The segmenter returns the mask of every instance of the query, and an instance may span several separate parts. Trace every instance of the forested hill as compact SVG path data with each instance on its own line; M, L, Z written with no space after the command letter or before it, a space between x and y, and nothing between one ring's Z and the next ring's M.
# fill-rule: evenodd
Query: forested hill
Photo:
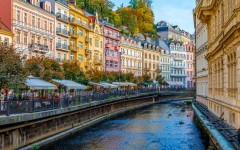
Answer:
M154 27L154 14L152 10L148 0L130 0L129 5L127 6L120 5L116 10L112 10L115 6L115 5L111 0L77 0L77 4L80 8L84 8L87 12L94 14L96 12L98 12L100 18L108 17L110 23L114 24L117 28L121 29L122 33L133 36L137 34L138 33L147 34L150 36L156 36L156 31Z

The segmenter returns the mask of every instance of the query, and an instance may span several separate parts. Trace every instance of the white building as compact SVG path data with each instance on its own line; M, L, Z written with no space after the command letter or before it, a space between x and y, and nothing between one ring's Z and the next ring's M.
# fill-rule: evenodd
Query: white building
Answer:
M206 105L207 105L208 87L208 64L206 58L205 60L205 56L207 55L207 50L208 46L207 45L208 39L208 35L207 28L206 24L202 24L196 17L195 21L196 35L196 99Z
M187 87L186 78L187 77L186 70L186 46L177 42L173 42L169 41L168 43L169 43L171 54L171 74L170 76L172 83L171 87L178 88L185 88Z

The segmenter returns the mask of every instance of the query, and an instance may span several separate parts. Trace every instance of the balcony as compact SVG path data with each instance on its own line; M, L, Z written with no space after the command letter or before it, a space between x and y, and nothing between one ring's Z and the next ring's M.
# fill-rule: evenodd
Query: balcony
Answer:
M174 60L181 61L185 60L185 58L174 57Z
M78 38L78 34L73 32L70 32L70 36L73 38Z
M78 21L74 18L71 18L69 19L71 24L83 27L84 28L89 31L91 30L91 27L87 24L85 24L80 21Z
M85 42L88 43L90 42L90 40L89 36L86 36L85 38Z
M94 58L93 63L95 64L93 65L99 66L97 65L102 65L103 61L102 63L103 60L101 58L95 57Z
M78 52L78 47L72 46L70 46L69 49L74 52Z
M118 50L119 47L118 46L114 46L114 50Z
M170 67L174 68L183 69L185 69L185 66L178 66L173 65Z
M105 48L110 48L112 46L108 43L106 43L105 46Z
M91 51L86 49L85 50L85 55L87 56L91 54Z
M69 17L63 14L59 13L57 13L56 16L57 19L62 21L66 23L69 23Z
M69 46L65 44L57 43L56 44L56 49L65 51L69 51Z
M67 37L67 38L71 36L70 35L69 31L65 30L66 29L57 28L56 33L59 35Z
M47 45L43 45L35 43L33 44L29 44L29 49L36 52L45 53L49 52L49 49Z
M177 77L187 77L187 75L185 74L170 74L170 76Z
M103 34L107 37L114 39L119 41L120 40L120 36L116 36L112 34L108 33Z
M144 70L144 71L148 71L146 72L150 71L150 68L145 67Z

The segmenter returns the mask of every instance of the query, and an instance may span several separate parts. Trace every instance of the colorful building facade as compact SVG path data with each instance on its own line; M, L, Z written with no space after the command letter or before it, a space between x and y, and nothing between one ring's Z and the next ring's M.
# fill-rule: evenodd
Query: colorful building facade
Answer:
M115 26L111 24L107 21L109 20L101 20L102 30L103 28L104 42L104 62L105 62L104 66L104 70L110 72L117 72L121 71L121 61L120 44L120 30L114 27Z
M194 89L195 87L195 81L194 77L195 73L194 61L195 55L195 46L192 44L188 44L184 45L186 46L186 75L187 73L186 82L186 88L190 89Z
M103 41L104 43L103 30L99 20L98 15L96 12L95 15L90 14L86 12L85 11L85 15L88 16L90 24L92 30L91 30L86 38L89 42L88 41L88 46L89 52L86 58L90 65L89 66L87 69L88 70L94 70L103 71L104 61L103 63L104 47Z
M161 73L160 66L161 65L160 60L161 50L159 46L155 46L155 44L152 44L148 42L144 41L142 41L143 53L143 74L148 74L152 77L150 78L155 81L157 76L157 75Z
M87 71L86 70L89 66L90 65L86 58L89 54L89 49L88 44L89 40L88 39L88 35L91 30L91 26L90 28L88 17L85 15L85 11L79 8L75 5L75 2L71 3L70 4L70 13L69 11L70 19L70 60L77 60L80 62L80 66L83 71Z
M12 45L13 43L13 34L9 28L0 20L0 44L7 45Z
M120 48L121 52L121 72L126 73L133 73L135 77L136 76L142 76L142 49L141 42L137 41L130 37L124 36L122 36L121 39L121 44Z
M51 9L52 5L49 1L31 0L11 0L7 1L0 1L0 6L7 6L11 9L4 9L0 10L0 17L3 18L3 21L7 26L14 34L14 44L17 51L20 52L28 58L41 56L53 58L55 57L55 38L56 34L55 29L55 20L56 18Z
M208 45L206 59L208 63L208 80L209 78L208 87L209 92L207 97L208 101L208 109L214 113L215 115L220 116L223 114L222 118L230 124L237 129L240 127L240 105L239 101L240 97L240 84L239 86L240 78L239 66L240 58L240 18L239 16L240 12L239 7L240 1L225 0L220 3L217 1L212 1L202 0L198 2L195 11L196 16L201 22L206 24L207 26L208 39L207 44Z

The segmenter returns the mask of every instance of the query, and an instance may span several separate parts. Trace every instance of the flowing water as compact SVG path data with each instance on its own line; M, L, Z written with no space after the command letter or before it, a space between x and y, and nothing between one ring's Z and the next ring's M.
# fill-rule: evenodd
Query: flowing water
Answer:
M191 106L183 104L185 102L168 102L170 103L158 104L132 111L103 122L86 130L78 132L70 136L63 139L57 141L43 148L44 149L67 150L76 150L80 149L89 150L155 150L199 150L206 149L202 135L199 129L194 121L194 112Z

